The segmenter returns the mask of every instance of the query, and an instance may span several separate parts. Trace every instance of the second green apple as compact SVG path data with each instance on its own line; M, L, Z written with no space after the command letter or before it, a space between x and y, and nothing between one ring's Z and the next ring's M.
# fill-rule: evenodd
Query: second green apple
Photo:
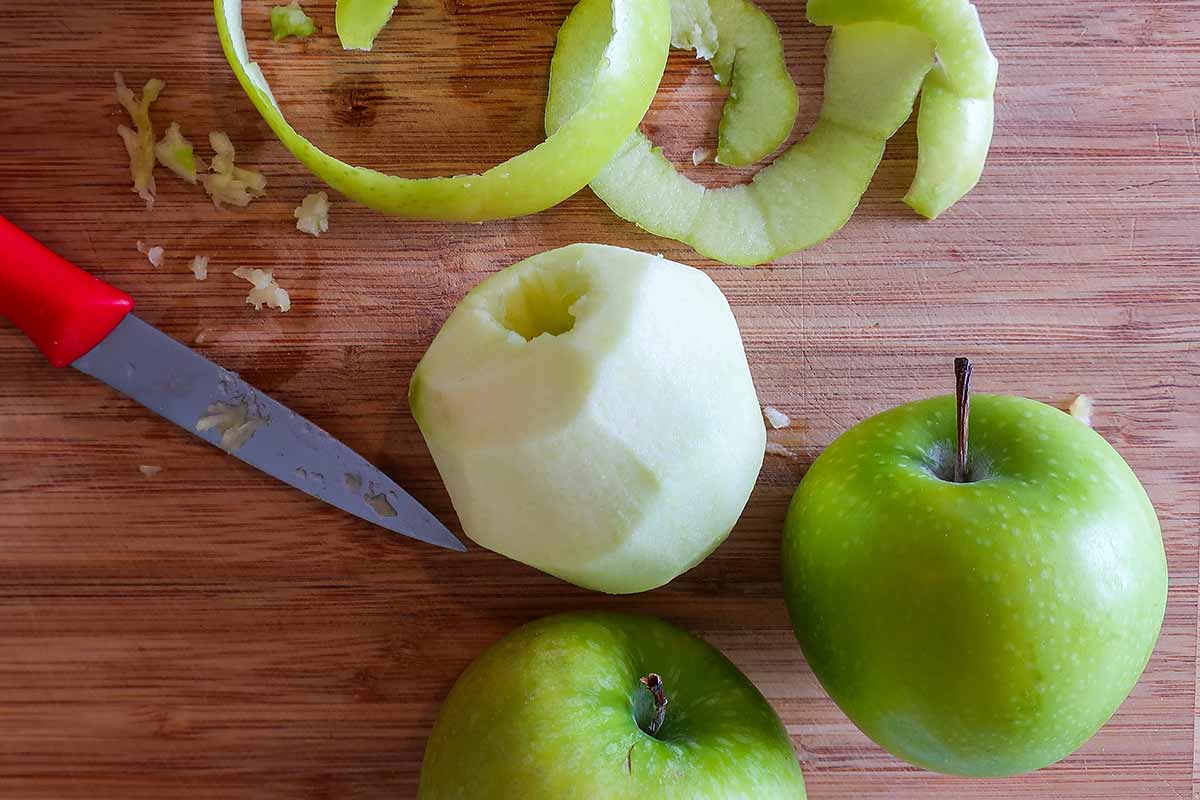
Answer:
M1112 447L1087 425L1048 405L1016 397L980 395L972 401L965 480L954 481L956 398L942 397L906 405L867 420L842 436L817 459L796 493L788 515L783 545L785 590L794 627L809 664L835 701L864 732L896 756L932 770L972 776L1003 776L1039 769L1072 753L1101 727L1134 687L1153 650L1163 620L1167 583L1164 549L1155 512L1136 476Z

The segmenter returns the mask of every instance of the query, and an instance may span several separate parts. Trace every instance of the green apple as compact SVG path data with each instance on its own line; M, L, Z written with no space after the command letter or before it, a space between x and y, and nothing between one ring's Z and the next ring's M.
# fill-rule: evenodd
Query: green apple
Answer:
M479 544L584 587L612 593L631 593L658 587L701 561L729 534L747 502L764 458L766 432L737 325L725 298L704 272L650 255L599 245L577 245L538 255L494 275L475 288L452 313L412 376L409 403L445 482L466 534Z
M485 798L489 800L674 800L693 797L717 800L804 800L804 782L788 734L767 701L732 663L703 641L658 619L618 614L576 613L547 618L530 624L509 635L477 659L457 681L440 712L425 753L418 797L422 800Z
M1109 444L1086 425L1050 406L1017 397L978 395L971 402L969 449L962 482L956 481L956 398L942 397L906 405L867 420L840 437L814 463L791 502L783 542L785 592L794 628L811 667L837 704L869 737L900 758L935 771L974 776L1001 776L1039 769L1072 753L1108 720L1136 683L1155 646L1165 611L1167 575L1163 543L1154 509L1133 472Z

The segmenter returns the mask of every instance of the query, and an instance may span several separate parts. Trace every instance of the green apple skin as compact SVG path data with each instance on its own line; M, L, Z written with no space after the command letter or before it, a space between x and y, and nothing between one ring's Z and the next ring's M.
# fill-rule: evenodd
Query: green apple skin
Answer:
M490 277L469 293L453 312L416 369L410 384L410 406L446 485L467 536L480 545L584 587L615 594L657 588L700 562L726 538L746 505L764 459L766 432L736 321L720 289L701 271L647 254L602 245L574 245L532 257Z
M792 500L782 541L785 590L793 626L812 669L841 709L871 738L898 757L931 770L970 776L1002 776L1035 770L1064 758L1095 734L1132 690L1152 653L1164 616L1168 580L1164 548L1155 511L1136 476L1111 446L1088 426L1045 404L1013 397L978 395L971 398L969 483L943 481L954 451L955 401L949 396L906 405L867 420L840 437L815 462Z
M393 15L398 0L337 0L335 12L335 25L343 49L370 51L376 38Z
M427 746L420 779L419 800L600 800L678 800L685 797L712 800L804 800L804 781L789 738L777 715L751 682L717 650L691 634L655 618L606 613L574 613L545 618L515 631L479 657L460 678L443 705ZM651 673L662 675L668 700L665 722L656 737L645 732L652 705L640 678Z
M829 41L821 116L810 132L757 174L751 183L710 189L680 173L644 133L634 132L608 165L590 183L594 192L618 215L655 234L685 242L704 255L729 264L754 265L815 244L839 230L851 216L880 163L887 139L911 116L914 101L934 63L933 40L913 27L877 22L835 27ZM722 124L723 162L733 163L791 133L790 108L783 101L791 79L775 73L773 51L781 48L774 23L746 0L725 0L710 4L713 21L729 31L712 62L721 75L732 52L739 65L728 74L758 66L736 78L739 100L727 105ZM591 33L609 16L609 0L580 0L560 30L552 67L545 123L550 134L588 97L594 71L603 61L603 43ZM745 47L758 54L751 60L741 59ZM766 117L758 112L766 105L774 110Z

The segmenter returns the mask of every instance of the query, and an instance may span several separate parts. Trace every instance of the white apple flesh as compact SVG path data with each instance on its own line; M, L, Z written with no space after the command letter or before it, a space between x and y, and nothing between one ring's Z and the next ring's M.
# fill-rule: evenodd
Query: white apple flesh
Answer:
M485 280L456 307L413 375L409 401L468 536L485 547L576 584L609 593L632 593L659 587L701 561L726 538L746 504L765 455L765 429L736 321L723 294L703 272L650 255L601 245L575 245L532 257Z

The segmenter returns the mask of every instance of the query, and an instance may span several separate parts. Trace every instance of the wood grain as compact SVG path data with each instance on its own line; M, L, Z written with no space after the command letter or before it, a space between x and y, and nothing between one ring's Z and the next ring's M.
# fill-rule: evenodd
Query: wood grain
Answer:
M1195 741L1200 422L1200 129L1200 20L1194 0L984 0L981 11L1002 67L995 148L980 188L937 223L920 222L899 201L915 165L913 126L898 134L859 212L837 238L764 269L723 268L617 220L588 191L537 217L479 226L394 221L336 198L330 234L316 242L292 229L291 209L318 184L274 141L229 74L205 3L180 0L0 1L0 211L76 263L135 294L143 316L323 425L390 472L452 526L458 523L403 399L410 372L455 302L482 277L533 253L575 241L599 241L648 250L707 269L735 305L762 400L788 412L797 424L771 438L799 453L799 463L770 457L742 524L714 557L667 588L643 596L611 599L575 589L477 548L463 557L391 538L256 474L80 375L48 368L11 328L0 332L0 797L33 800L85 798L389 798L414 796L424 740L443 695L470 660L513 626L553 611L602 607L654 612L696 631L730 655L766 693L790 728L814 799L1195 798ZM1020 779L975 782L923 773L888 757L854 729L816 684L791 636L780 594L777 541L787 502L806 464L845 427L881 409L950 388L952 356L975 356L978 387L1059 402L1085 391L1098 399L1097 426L1143 478L1162 519L1172 573L1166 627L1145 678L1104 731L1065 763ZM305 44L266 45L266 3L246 4L255 47L296 125L342 157L415 176L480 169L536 143L554 32L571 4L557 0L409 0L370 55L343 55L335 44L332 0L308 0L322 35ZM173 119L198 143L210 129L230 132L242 162L267 172L271 194L245 211L215 211L198 191L161 172L159 206L147 214L129 188L110 76L118 68L134 83L156 75L169 83L155 116L161 129ZM720 99L707 67L677 53L645 127L686 170L714 183L737 178L687 162L694 146L713 146ZM812 124L819 102L824 32L804 23L802 2L771 0L803 98L798 133ZM253 313L231 271L239 266L272 268L295 301L291 314ZM167 247L167 266L155 271L135 250L136 239ZM197 284L185 266L194 253L212 256L211 279ZM139 475L141 463L165 467L154 480Z

